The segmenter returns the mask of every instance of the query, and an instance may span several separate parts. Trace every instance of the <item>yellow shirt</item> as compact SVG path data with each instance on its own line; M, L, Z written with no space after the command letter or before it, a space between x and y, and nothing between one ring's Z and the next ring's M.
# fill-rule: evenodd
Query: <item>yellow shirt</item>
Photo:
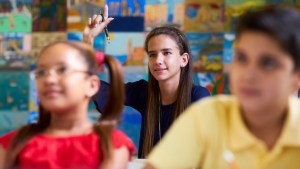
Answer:
M190 106L186 111L172 126L161 141L149 155L149 163L158 169L186 169L190 168L215 169L230 169L229 165L224 158L224 153L227 149L234 154L236 162L240 169L295 169L300 168L300 105L297 98L290 98L288 114L281 134L272 150L268 150L265 144L250 133L246 127L242 119L237 100L234 96L219 96L205 99Z

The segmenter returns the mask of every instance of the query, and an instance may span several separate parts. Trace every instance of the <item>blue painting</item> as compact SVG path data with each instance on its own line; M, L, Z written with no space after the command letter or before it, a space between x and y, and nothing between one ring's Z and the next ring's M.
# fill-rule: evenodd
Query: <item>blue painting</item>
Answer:
M110 44L106 44L105 47L105 53L111 55L116 58L125 66L144 66L144 64L145 54L143 45L144 41L144 33L111 33L111 40Z
M107 4L109 8L109 15L112 16L143 16L144 14L144 12L145 0L107 0Z
M105 47L105 35L102 33L96 37L94 41L94 49L98 51L104 51ZM82 43L83 39L82 41L83 36L81 32L68 32L67 36L67 40L72 41L81 41Z

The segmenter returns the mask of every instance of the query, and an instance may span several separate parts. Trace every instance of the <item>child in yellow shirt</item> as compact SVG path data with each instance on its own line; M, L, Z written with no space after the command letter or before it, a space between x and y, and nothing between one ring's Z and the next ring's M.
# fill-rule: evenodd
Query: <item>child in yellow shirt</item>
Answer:
M227 169L231 168L250 169L291 169L300 168L300 105L296 97L292 97L292 92L297 89L300 78L300 14L296 11L289 8L270 7L263 9L248 12L240 18L237 28L237 39L234 58L230 68L230 86L234 96L219 96L205 99L190 106L174 124L162 140L149 155L147 168L155 168L174 169L178 168Z

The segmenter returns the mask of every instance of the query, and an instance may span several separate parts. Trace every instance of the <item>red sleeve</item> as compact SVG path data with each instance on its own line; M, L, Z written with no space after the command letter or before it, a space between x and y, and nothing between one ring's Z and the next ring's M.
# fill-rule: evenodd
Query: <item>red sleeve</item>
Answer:
M114 130L112 134L113 146L117 149L123 146L125 146L128 150L130 154L129 153L130 160L132 155L135 150L135 148L134 144L131 140L131 139L126 136L127 135L122 132L123 131L118 130Z
M7 149L9 145L11 140L15 135L17 132L18 131L13 131L11 132L10 132L0 137L0 145L5 149Z

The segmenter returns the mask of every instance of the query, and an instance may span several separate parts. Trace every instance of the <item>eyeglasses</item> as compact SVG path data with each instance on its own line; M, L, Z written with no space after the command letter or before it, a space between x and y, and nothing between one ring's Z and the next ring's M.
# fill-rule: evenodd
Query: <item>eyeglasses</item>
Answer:
M56 74L55 75L60 77L69 75L73 73L80 73L91 74L91 72L83 70L77 70L69 68L65 66L58 66L60 67L56 67L49 69L41 68L37 68L34 72L35 78L38 79L44 78L48 76L51 72L51 71L53 71L52 73Z

